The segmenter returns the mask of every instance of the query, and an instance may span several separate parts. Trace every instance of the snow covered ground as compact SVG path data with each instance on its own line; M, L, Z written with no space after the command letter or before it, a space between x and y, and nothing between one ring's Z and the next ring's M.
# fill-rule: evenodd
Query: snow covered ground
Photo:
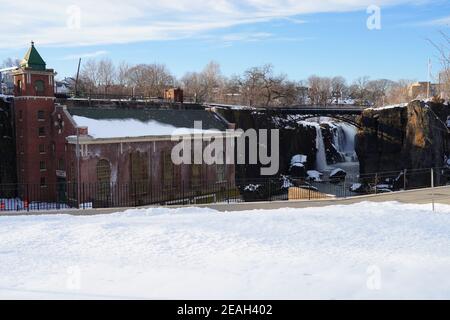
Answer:
M174 209L159 208L107 215L82 217L62 215L38 216L0 217L0 298L98 299L102 298L215 299L235 298L244 299L319 298L323 299L386 298L450 298L450 206L438 205L436 214L431 211L431 205L408 205L390 202L386 203L363 203L349 206L224 213L198 208Z

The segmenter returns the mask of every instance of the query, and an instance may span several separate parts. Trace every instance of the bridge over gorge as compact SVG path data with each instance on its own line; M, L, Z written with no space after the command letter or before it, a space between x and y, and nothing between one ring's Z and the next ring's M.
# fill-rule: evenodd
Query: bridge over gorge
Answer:
M361 126L356 120L357 116L361 115L364 110L369 108L365 106L345 105L312 106L312 105L285 107L259 108L252 108L229 105L210 103L206 105L211 108L218 108L232 110L240 109L245 110L249 110L261 112L266 112L267 114L280 115L284 115L288 119L293 121L304 120L317 117L328 117L345 122L357 127Z

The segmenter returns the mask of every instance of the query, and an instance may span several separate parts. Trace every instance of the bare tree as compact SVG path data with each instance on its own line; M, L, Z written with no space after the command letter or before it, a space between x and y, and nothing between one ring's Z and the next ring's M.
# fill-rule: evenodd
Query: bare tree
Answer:
M450 99L450 36L442 30L440 33L442 39L440 43L436 43L430 40L430 42L436 49L438 53L439 58L441 65L441 70L439 74L439 82L442 86L441 90L444 99Z
M129 80L131 85L136 88L137 91L146 96L155 97L163 97L165 88L174 87L175 79L170 72L166 66L162 64L141 64L133 67L129 69L128 74Z
M387 92L386 97L386 104L396 104L408 102L412 98L410 95L409 89L411 85L414 81L410 80L402 79L392 84L392 85Z
M225 80L221 73L220 65L213 61L206 65L201 73L193 72L186 73L181 80L182 85L185 91L186 96L191 97L194 102L203 102L216 100L223 95L224 86L226 81Z
M103 59L99 61L98 66L98 72L97 70L98 76L99 86L102 88L104 93L107 94L109 89L114 83L116 76L115 66L114 65L110 59Z
M332 80L327 77L320 77L314 75L308 78L308 83L310 90L310 97L312 105L327 105L331 101L332 97Z
M185 74L181 80L182 85L185 92L184 92L186 97L191 97L194 103L203 102L206 100L207 93L206 89L202 84L201 75L196 72L190 72Z
M85 62L82 69L80 77L80 91L87 91L91 93L94 93L100 84L99 68L98 63L95 59L90 59Z
M117 84L120 86L124 86L124 87L128 86L130 81L129 78L130 67L128 63L124 61L120 62L117 68L116 76Z
M7 58L2 62L1 68L8 68L15 67L19 66L21 61L19 59Z
M395 86L395 82L387 79L379 79L377 80L373 80L368 82L366 86L367 94L366 98L370 101L377 107L385 105L386 101L386 97L389 91Z
M335 100L336 98L336 102L339 102L339 99L341 99L345 97L347 93L347 86L345 78L341 76L336 76L331 79L331 83L332 95Z

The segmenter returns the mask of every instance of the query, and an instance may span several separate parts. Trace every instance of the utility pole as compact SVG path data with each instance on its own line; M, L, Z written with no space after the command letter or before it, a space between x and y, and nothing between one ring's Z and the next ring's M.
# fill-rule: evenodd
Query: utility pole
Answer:
M430 95L431 76L431 70L432 66L431 63L431 59L429 59L428 62L428 67L427 84L427 99L429 99Z
M431 184L432 200L432 210L434 213L435 209L434 194L434 170L432 167L431 172Z
M81 62L81 58L79 58L78 66L77 71L77 73L75 85L75 97L79 96L78 95L78 85L79 77Z
M79 127L76 128L77 140L76 151L77 169L77 199L78 209L80 206L80 164L80 153L79 134Z

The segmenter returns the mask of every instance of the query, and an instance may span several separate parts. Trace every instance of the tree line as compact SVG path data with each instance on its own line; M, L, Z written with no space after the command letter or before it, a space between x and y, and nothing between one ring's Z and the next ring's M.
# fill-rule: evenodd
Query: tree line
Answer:
M249 68L241 74L228 77L224 76L218 63L210 62L200 72L188 72L179 79L172 74L167 66L163 64L146 64L130 65L123 61L116 66L109 58L97 60L92 59L85 62L80 74L77 89L80 94L97 94L139 96L163 98L165 89L179 87L183 89L186 100L197 103L210 102L229 104L235 104L258 107L273 107L309 104L314 105L347 104L370 105L380 106L392 103L398 103L408 100L408 87L415 81L409 80L392 81L388 79L371 79L367 76L361 77L349 84L343 76L325 77L314 75L305 80L298 81L290 80L286 74L276 73L273 66L269 64Z

